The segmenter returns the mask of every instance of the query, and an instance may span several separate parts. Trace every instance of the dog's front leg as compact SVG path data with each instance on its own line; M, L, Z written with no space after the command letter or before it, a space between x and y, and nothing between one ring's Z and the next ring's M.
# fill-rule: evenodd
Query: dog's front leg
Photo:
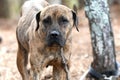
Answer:
M41 80L41 78L43 70L44 69L42 59L43 61L43 56L40 56L40 54L37 55L36 53L33 53L33 56L31 53L30 59L31 69L32 73L31 77L32 75L32 80Z

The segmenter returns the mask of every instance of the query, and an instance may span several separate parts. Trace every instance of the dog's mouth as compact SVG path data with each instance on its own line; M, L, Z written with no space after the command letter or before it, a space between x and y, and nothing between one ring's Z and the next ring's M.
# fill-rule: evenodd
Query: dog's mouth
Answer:
M56 46L61 47L63 47L65 44L65 40L60 32L60 31L54 29L52 30L48 33L48 34L46 38L48 39L46 39L47 41L47 46L52 47L58 47Z
M65 40L62 38L58 38L60 37L56 38L58 37L54 38L48 37L47 41L47 45L50 47L58 47L56 46L61 47L63 47L65 44Z

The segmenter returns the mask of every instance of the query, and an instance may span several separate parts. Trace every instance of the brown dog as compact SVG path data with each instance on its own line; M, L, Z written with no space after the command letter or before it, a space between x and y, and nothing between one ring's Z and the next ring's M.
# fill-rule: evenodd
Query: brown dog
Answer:
M48 3L43 0L31 0L24 3L22 10L22 15L19 21L18 26L16 32L18 43L17 62L18 69L21 75L23 80L41 80L41 76L43 69L44 68L50 65L54 66L53 67L53 80L67 80L67 74L65 73L69 73L69 70L66 68L70 66L69 65L71 51L71 31L74 25L76 26L76 30L77 28L77 18L75 12L68 8L62 5L48 5ZM27 68L28 58L28 53L30 56L30 62L31 66L30 73L29 75Z

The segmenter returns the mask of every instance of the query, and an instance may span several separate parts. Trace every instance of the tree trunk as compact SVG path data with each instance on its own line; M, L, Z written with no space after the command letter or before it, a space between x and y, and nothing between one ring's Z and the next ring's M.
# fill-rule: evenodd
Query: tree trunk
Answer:
M120 4L120 0L108 0L109 5L118 4Z
M78 0L79 2L79 9L82 9L84 6L84 0Z
M93 61L91 65L91 66L94 70L102 75L104 75L108 77L114 75L112 72L117 71L116 60L115 50L113 34L111 25L109 13L109 9L108 5L107 0L85 0L85 7L86 17L88 18L90 27L91 37L93 53ZM96 76L89 74L88 79L92 80L94 79L90 79L94 76L95 78ZM95 79L95 80L99 80L99 79ZM103 79L101 79L101 80L105 80Z
M8 1L6 0L0 0L0 7L1 5L0 10L0 16L1 18L5 18L9 17L9 10Z

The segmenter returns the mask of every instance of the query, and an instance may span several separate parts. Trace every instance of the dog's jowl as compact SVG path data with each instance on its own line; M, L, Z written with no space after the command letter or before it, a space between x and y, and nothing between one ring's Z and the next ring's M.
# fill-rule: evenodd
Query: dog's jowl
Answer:
M70 61L71 47L71 31L74 25L77 29L77 20L76 13L72 10L62 5L50 5L44 0L29 0L24 3L22 7L21 15L16 32L18 44L17 61L17 66L19 71L21 75L23 80L41 80L41 76L43 71L43 68L45 68L48 66L53 66L53 80L66 80L71 78L68 78ZM27 66L28 62L30 62L30 68L28 71ZM28 57L30 54L30 59L28 59ZM66 71L66 67L68 68Z

